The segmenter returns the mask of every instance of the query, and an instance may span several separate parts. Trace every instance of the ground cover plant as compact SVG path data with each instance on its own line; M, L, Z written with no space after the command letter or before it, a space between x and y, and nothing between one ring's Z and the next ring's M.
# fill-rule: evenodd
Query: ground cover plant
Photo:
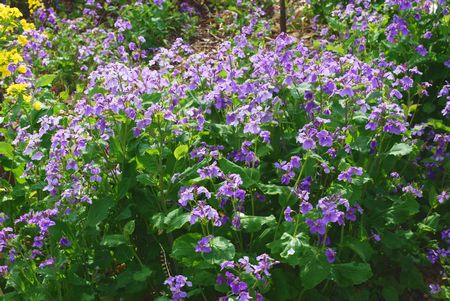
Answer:
M118 0L50 1L29 0L22 13L13 3L0 4L0 212L0 297L7 300L450 300L450 222L448 185L450 128L448 122L450 103L448 31L449 9L447 1L309 1L301 6L303 18L300 24L290 9L299 3L287 1L287 32L279 33L271 15L279 11L278 1L122 1ZM221 40L205 49L195 48L196 39L212 39ZM314 34L298 38L298 24L308 25ZM211 22L208 37L199 37L199 27Z

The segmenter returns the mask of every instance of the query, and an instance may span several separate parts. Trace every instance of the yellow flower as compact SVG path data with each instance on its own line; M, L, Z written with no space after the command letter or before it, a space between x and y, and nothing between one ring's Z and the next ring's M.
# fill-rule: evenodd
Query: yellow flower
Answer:
M0 65L0 73L1 77L5 77L5 78L11 75L11 72L8 70L7 65Z
M28 86L28 84L26 83L21 83L19 84L12 84L8 87L6 91L8 95L14 96L15 95L23 94Z
M37 101L33 103L33 108L37 111L41 110L42 108L42 103L39 101Z
M17 69L19 73L23 74L27 72L27 68L23 65L19 65Z
M26 103L30 103L32 98L31 95L23 95L23 98Z
M19 35L17 39L18 41L22 46L22 47L26 45L28 43L28 39L24 36L21 35L20 37Z
M40 0L28 0L28 4L31 15L36 9L43 8L44 6L41 2Z
M35 29L35 25L32 23L28 23L25 19L21 19L20 22L21 25L24 31L31 30Z

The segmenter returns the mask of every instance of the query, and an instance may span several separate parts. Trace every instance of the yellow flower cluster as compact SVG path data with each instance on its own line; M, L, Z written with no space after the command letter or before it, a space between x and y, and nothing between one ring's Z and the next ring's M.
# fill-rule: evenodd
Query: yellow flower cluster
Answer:
M22 47L26 45L28 43L28 39L25 36L21 35L19 36L18 36L17 40Z
M35 29L35 25L32 23L28 23L25 19L21 19L20 21L20 25L21 25L23 30L25 31L29 30L33 30Z
M31 103L32 97L31 95L26 94L29 84L25 83L21 83L17 84L18 83L13 83L8 87L6 91L7 95L15 97L21 95L23 99L26 103ZM32 105L35 110L38 111L42 109L42 103L39 101L35 101Z
M19 9L2 4L0 4L0 33L2 33L1 37L0 35L0 40L5 40L7 35L6 34L6 33L14 31L17 25L16 19L22 17L22 13L19 10Z
M18 20L22 17L22 13L16 8L1 4L0 5L0 43L4 42L6 44L16 37L13 33L16 29L25 31L35 29L34 23L29 23L24 19ZM23 58L20 53L20 48L16 46L16 48L8 51L5 47L0 48L0 79L2 79L12 75L8 68L8 64L17 64L23 61ZM19 35L16 40L23 48L29 41L25 35ZM23 74L27 72L25 65L20 65L17 69L18 72ZM41 5L39 1L33 0L31 4L35 7Z
M15 48L9 50L6 48L0 48L0 81L12 75L10 70L8 70L8 65L13 64L17 66L17 72L23 74L27 72L28 70L25 64L20 63L24 61L20 51L22 47L26 45L29 41L25 35L15 35L14 33L17 29L19 32L36 29L33 23L29 23L24 19L19 20L22 16L22 14L17 8L13 8L6 5L0 4L0 45L6 45L14 39L17 38L18 44L15 44ZM7 87L6 92L7 96L16 97L20 96L25 103L32 103L32 97L27 90L29 87L29 83L12 83ZM28 3L31 14L38 8L44 7L41 0L28 0ZM38 111L42 109L43 105L40 101L34 101L32 105L33 109ZM3 83L7 84L7 81Z
M31 14L36 10L44 7L43 2L42 4L41 0L28 0L28 4L29 8Z
M29 85L27 83L23 83L17 84L13 83L8 87L6 91L8 95L15 96L19 95L23 95Z
M3 78L7 77L11 75L11 73L8 69L8 64L12 63L16 64L23 61L23 58L17 49L13 49L9 51L6 51L0 50L0 77Z

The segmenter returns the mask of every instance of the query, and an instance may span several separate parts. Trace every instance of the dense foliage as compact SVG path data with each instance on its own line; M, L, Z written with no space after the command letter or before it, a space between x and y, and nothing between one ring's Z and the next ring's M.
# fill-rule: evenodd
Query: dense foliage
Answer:
M313 38L297 39L289 34L298 30L294 16L288 20L289 33L273 34L271 21L263 7L277 13L276 3L258 3L248 0L212 1L200 7L197 2L164 0L142 1L97 0L75 1L70 14L64 9L67 3L53 0L54 8L36 0L28 0L31 19L25 20L19 9L0 3L0 125L0 295L6 300L402 300L450 299L450 198L448 188L450 128L448 124L450 101L449 7L446 0L329 1L309 0L303 12L314 32ZM229 36L214 49L194 50L187 41L195 37L203 11L215 12L214 23Z

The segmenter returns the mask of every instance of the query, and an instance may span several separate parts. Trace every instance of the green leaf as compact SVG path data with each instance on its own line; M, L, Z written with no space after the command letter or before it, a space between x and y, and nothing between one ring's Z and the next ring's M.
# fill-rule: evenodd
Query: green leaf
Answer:
M266 216L249 216L244 214L240 214L241 224L243 229L247 232L251 233L259 231L262 227L264 225L274 225L276 224L274 215Z
M188 153L189 147L186 145L179 145L174 151L174 158L175 156L176 160L180 160L182 158Z
M146 280L152 273L152 271L148 268L149 267L143 266L141 270L133 273L133 279L136 281L142 282Z
M389 301L398 301L399 299L399 294L397 290L394 287L390 286L389 287L385 287L382 289L382 293L384 300Z
M4 155L6 157L10 159L13 158L13 148L9 143L5 142L0 142L0 155Z
M365 282L372 277L372 271L370 265L366 263L351 262L351 263L334 264L332 270L333 279L341 286L348 286L357 285Z
M103 239L101 243L102 245L110 247L116 247L127 243L127 241L123 234L112 234L110 235L106 235Z
M135 222L136 221L132 220L128 222L127 222L124 227L123 232L124 235L128 240L130 237L133 233L135 229Z
M294 237L290 233L284 232L282 236L278 239L268 244L268 246L271 250L271 254L276 257L281 257L282 261L294 266L300 264L300 261L303 257L304 252L308 250L310 247L308 244L308 237L303 234L299 234Z
M286 186L282 186L271 184L264 184L260 183L259 182L258 187L264 194L269 195L281 195L286 194L284 195L289 195L290 191L290 188Z
M210 244L212 249L212 252L204 254L205 259L212 264L220 264L224 261L233 259L235 254L235 248L233 244L227 239L219 236L220 237L215 237L211 240Z
M91 206L89 206L89 210L87 220L87 226L95 227L93 226L95 226L104 220L108 215L109 210L114 204L113 200L108 198L104 198L102 199L94 200Z
M386 219L389 224L396 225L400 224L408 220L412 216L418 213L420 208L420 204L412 197L407 197L401 198L395 200L392 206L387 210L386 215Z
M41 87L50 86L56 77L56 75L54 74L45 74L47 75L40 76L37 80L35 84L36 87Z
M144 108L146 109L153 104L159 102L162 96L162 94L160 93L154 93L150 94L144 94L142 97L143 102L142 103Z
M388 155L399 156L403 156L407 155L412 152L412 146L408 144L404 143L396 143L387 153Z
M188 222L190 217L190 213L186 212L181 208L178 208L168 213L167 215L164 219L164 223L166 227L167 232L171 232L182 227Z
M437 231L439 223L440 217L441 216L437 213L433 213L424 219L423 222L418 224L419 229L425 232L430 232L434 233Z
M305 256L302 257L300 263L300 274L302 285L305 289L310 289L315 287L323 281L329 277L331 270L331 265L327 261L325 255L321 251L316 250L311 247L306 252Z
M344 240L344 246L347 247L355 252L362 260L366 262L370 260L370 259L374 253L374 251L370 244L367 240L363 241L350 237L346 237Z

